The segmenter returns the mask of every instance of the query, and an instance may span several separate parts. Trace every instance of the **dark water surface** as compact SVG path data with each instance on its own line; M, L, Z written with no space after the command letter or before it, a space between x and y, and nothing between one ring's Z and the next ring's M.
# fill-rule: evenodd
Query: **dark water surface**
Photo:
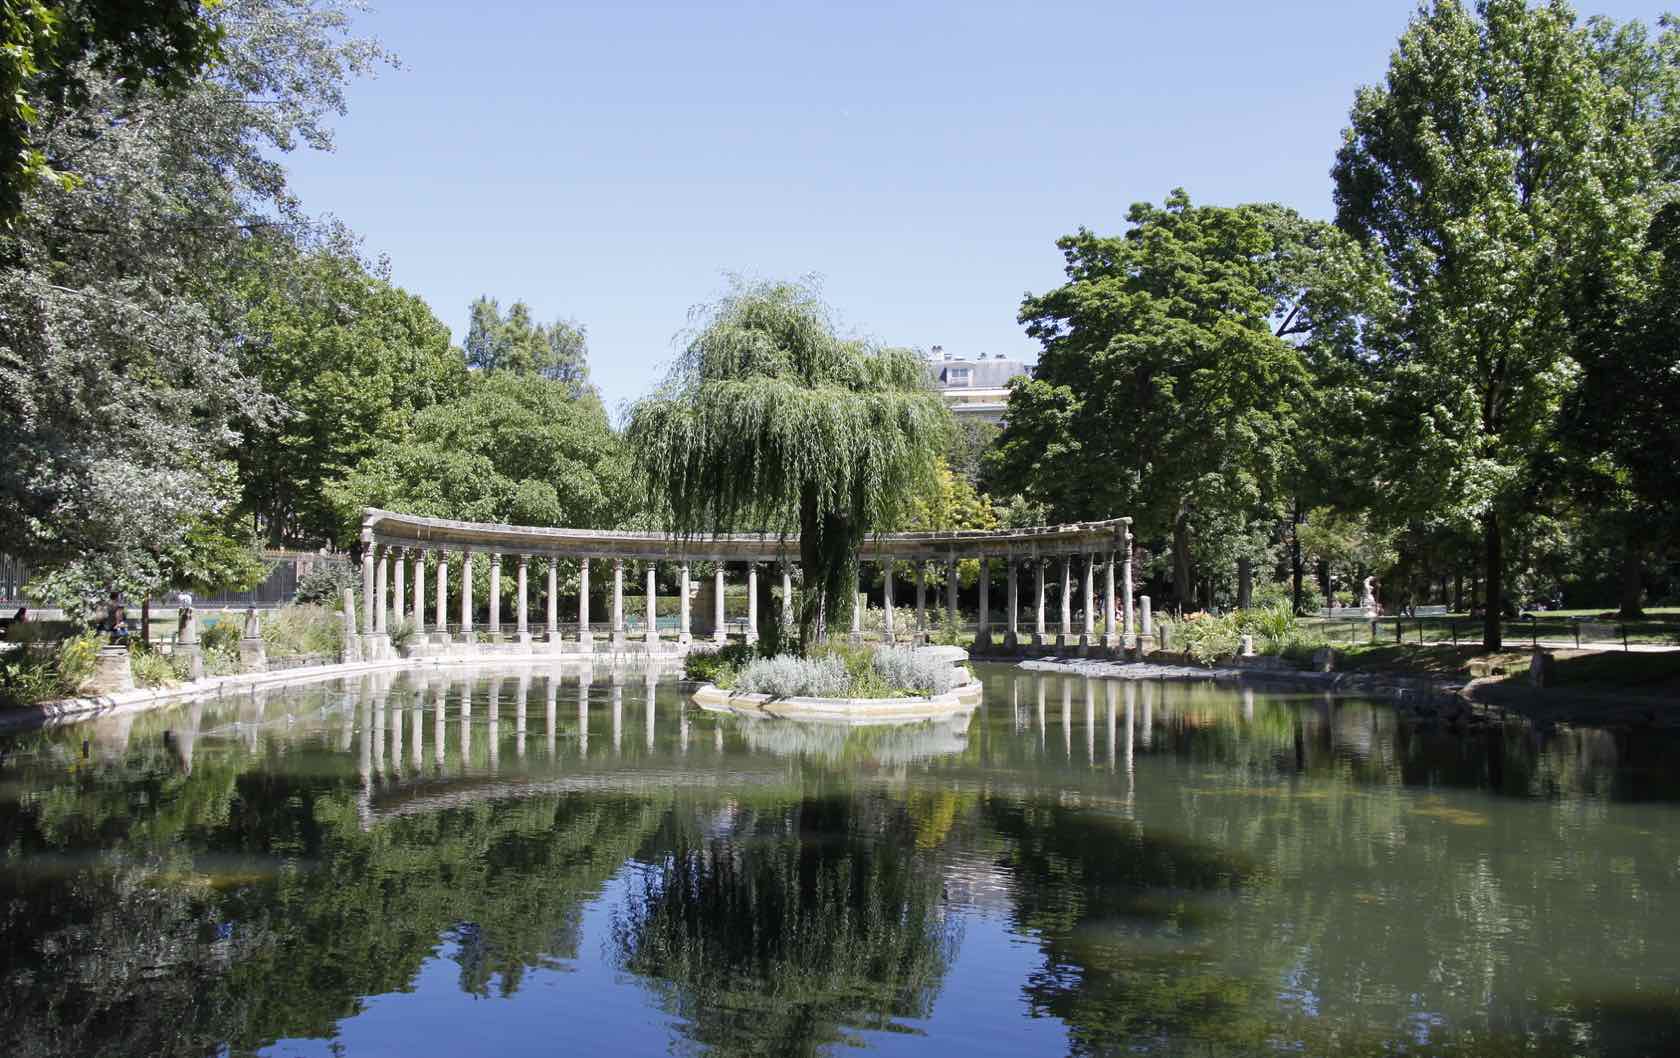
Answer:
M1090 681L982 667L987 696L971 722L854 732L716 716L686 705L674 682L571 669L465 677L370 677L36 733L0 742L0 1055L816 1054L1057 1055L1680 1055L1680 745L1643 735L1518 729L1467 737L1405 729L1381 703L1200 685Z

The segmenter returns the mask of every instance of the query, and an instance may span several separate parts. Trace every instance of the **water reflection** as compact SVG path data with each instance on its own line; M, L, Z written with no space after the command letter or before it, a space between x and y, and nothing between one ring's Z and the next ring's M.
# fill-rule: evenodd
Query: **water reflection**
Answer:
M368 999L417 993L402 1023L425 1027L419 1050L472 1051L493 1034L504 1050L544 1052L560 1030L582 1050L808 1053L891 1039L936 1053L1624 1055L1669 1053L1680 1021L1680 942L1665 910L1680 896L1680 814L1673 742L1587 730L1497 729L1467 737L1405 727L1382 704L1206 685L1104 682L985 669L986 701L972 716L886 729L831 728L712 714L687 706L671 680L565 668L363 679L240 697L13 738L0 746L0 1053L9 1055L258 1053L400 1048ZM499 1001L450 1007L450 995Z

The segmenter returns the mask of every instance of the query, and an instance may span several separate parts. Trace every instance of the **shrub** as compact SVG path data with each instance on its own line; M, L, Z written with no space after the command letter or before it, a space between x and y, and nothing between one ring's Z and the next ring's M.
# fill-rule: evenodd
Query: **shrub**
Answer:
M205 626L200 635L200 643L205 652L216 651L230 652L237 656L239 642L243 633L243 618L230 612L225 612L205 621Z
M1203 666L1211 666L1215 661L1234 655L1240 646L1242 614L1215 616L1204 613L1192 613L1176 624L1175 635L1185 654Z
M1245 611L1240 614L1239 623L1243 633L1254 635L1259 641L1265 653L1279 653L1284 645L1293 639L1299 628L1298 620L1286 603L1270 608Z
M359 589L360 575L354 564L341 556L329 556L316 564L298 579L294 595L294 603L324 605L330 608L341 605L342 595L345 588Z
M735 677L732 689L741 693L766 694L779 697L792 696L847 697L853 681L843 660L836 655L808 658L800 658L789 655L780 655L776 657L756 659L743 666Z
M292 605L277 610L265 619L262 630L266 650L270 656L283 657L311 654L319 654L337 657L343 652L343 623L339 614L328 606L314 605ZM413 636L413 625L405 621L398 626L407 625L407 634Z
M136 686L151 688L169 686L181 681L186 674L172 657L136 645L131 650L131 666Z
M759 655L755 646L743 643L733 643L714 651L691 651L685 658L685 678L693 681L714 683L720 686L730 686L736 671Z
M871 662L872 666L890 686L918 695L938 695L946 693L959 684L961 674L948 660L938 659L910 648L885 648L875 652Z
M9 652L0 663L0 699L11 705L26 705L75 695L94 673L102 638L95 633L85 633L52 645L41 643L28 645Z
M416 628L412 619L405 618L396 622L389 628L388 635L393 648L399 651L407 648L414 638L416 633Z

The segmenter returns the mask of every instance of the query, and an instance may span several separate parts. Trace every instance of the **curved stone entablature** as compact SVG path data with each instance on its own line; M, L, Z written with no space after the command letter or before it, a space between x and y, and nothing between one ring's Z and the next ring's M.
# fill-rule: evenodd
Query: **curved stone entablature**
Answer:
M540 560L546 570L546 642L554 649L563 641L584 652L594 651L595 634L590 615L590 568L599 561L612 563L611 623L605 631L614 650L631 645L625 610L624 572L627 561L644 564L646 619L636 640L651 649L662 642L656 619L656 569L660 563L677 564L681 604L674 645L685 649L697 630L721 645L728 637L725 609L726 566L744 567L749 598L757 598L760 567L768 564L780 571L784 619L792 621L792 571L798 556L798 537L767 533L674 535L655 532L534 527L430 518L369 508L363 518L362 629L374 657L390 649L385 637L396 622L408 620L421 635L431 628L438 643L477 643L479 630L501 642L501 579L505 571L516 575L514 634L522 645L536 638L528 612L530 559ZM881 533L865 538L857 561L884 566L883 637L887 642L927 637L926 567L931 563L946 565L946 628L958 627L957 561L977 559L985 572L979 580L974 644L983 652L993 648L990 562L1000 560L1007 568L1006 650L1028 643L1020 627L1019 571L1031 571L1036 586L1032 645L1113 650L1132 640L1132 542L1129 517L1022 529ZM489 558L488 622L474 631L473 562L453 562L461 582L453 594L458 610L449 609L450 555ZM710 621L690 623L690 562L715 562ZM564 562L577 563L576 620L561 629L555 569ZM916 592L915 629L895 628L894 590L903 565L909 566ZM1059 565L1060 633L1046 628L1046 570ZM758 638L758 607L748 606L742 635L750 642ZM851 637L862 640L862 606L853 602ZM1148 634L1148 599L1143 598L1142 634ZM1083 628L1072 627L1076 592ZM1094 619L1099 610L1106 613L1100 633ZM436 596L426 591L428 566ZM1116 565L1124 587L1116 593ZM1098 570L1104 583L1099 603Z
M363 519L362 541L382 546L461 549L538 557L772 562L797 561L799 537L764 533L735 533L681 537L656 532L532 527L431 518L368 508ZM984 557L1025 558L1098 553L1123 549L1132 519L1116 519L1021 529L891 533L868 536L859 551L861 561L929 561Z

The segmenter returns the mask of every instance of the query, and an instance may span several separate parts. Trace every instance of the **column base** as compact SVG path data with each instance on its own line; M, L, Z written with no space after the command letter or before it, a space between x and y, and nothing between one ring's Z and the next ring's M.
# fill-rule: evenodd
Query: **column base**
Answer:
M1003 646L1005 650L1013 653L1020 648L1020 638L1016 631L1010 630L1005 633Z
M628 646L628 632L620 629L612 633L610 641L611 647L615 650L622 650Z
M853 631L848 634L848 642L854 645L861 645L864 641L864 634L860 631Z
M718 629L712 633L712 641L720 646L727 644L727 632L722 629Z
M679 646L689 646L693 640L692 634L685 631L679 633L676 641Z
M502 633L498 627L487 630L488 642L492 644L498 644L504 641Z
M1058 636L1056 645L1062 649L1076 649L1080 644L1080 637L1070 633L1063 633Z
M1034 647L1039 648L1054 646L1056 641L1055 636L1042 632L1036 632L1032 635L1031 642Z
M594 637L591 631L586 630L579 633L576 644L580 652L585 653L592 653L594 650Z
M453 642L453 638L451 634L445 631L439 631L431 634L431 641L435 646L445 647L449 645Z
M983 628L976 631L971 650L976 654L990 654L994 648L989 628Z
M529 647L534 641L534 636L528 631L516 632L516 640L521 646Z
M654 649L660 641L659 633L655 630L650 630L644 633L643 639L650 650Z

